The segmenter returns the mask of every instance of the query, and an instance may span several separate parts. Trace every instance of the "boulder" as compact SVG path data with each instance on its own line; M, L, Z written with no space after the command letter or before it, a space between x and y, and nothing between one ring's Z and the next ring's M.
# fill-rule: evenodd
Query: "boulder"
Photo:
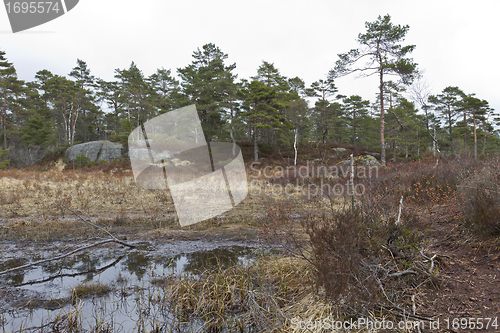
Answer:
M109 162L113 160L122 156L122 144L116 143L111 142L106 140L100 141L95 141L79 144L71 147L66 150L65 157L70 161L74 161L77 156L82 155L86 157L91 161L97 162L101 160L104 160Z
M358 165L359 166L375 166L377 167L381 165L375 157L371 155L362 155L354 158L354 163ZM341 162L338 164L345 165L351 165L350 160L351 159L347 159L347 160Z
M148 148L136 148L132 149L129 149L128 155L129 154L131 160L150 161L151 159Z

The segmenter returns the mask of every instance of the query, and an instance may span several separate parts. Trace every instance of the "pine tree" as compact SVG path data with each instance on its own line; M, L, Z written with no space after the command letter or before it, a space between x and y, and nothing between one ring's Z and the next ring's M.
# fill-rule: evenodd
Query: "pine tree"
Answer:
M258 81L263 83L269 87L275 88L277 92L284 91L289 89L288 83L286 78L280 74L279 70L274 66L274 63L270 63L264 60L257 70L257 75L251 78L256 81Z
M272 149L277 149L278 144L287 144L291 141L289 133L292 125L287 121L285 116L288 105L294 101L300 98L300 94L305 84L299 77L289 79L281 75L280 71L272 64L264 60L257 70L257 75L251 78L255 81L263 83L267 87L274 90L275 94L273 104L276 109L279 120L272 123L272 125L261 130L262 137L266 139L267 143Z
M307 102L303 98L299 98L292 101L287 105L285 114L288 121L290 122L293 129L293 145L295 154L294 161L294 165L298 164L297 163L297 146L299 141L301 137L306 137L311 125L309 117L309 110Z
M472 117L473 130L474 140L474 157L477 158L477 127L478 121L482 120L486 113L489 109L489 103L485 100L481 100L473 96L476 94L470 94L463 99L464 110L467 110Z
M455 156L455 151L453 141L453 129L456 122L456 118L460 111L460 101L466 95L457 87L447 86L449 87L444 88L441 94L429 96L428 101L433 105L435 110L440 114L440 118L444 120L447 127L448 128L449 142L452 157Z
M179 68L178 72L181 78L182 93L186 98L184 105L196 103L196 105L207 141L220 140L227 137L228 133L226 125L229 115L232 103L234 102L237 89L236 81L237 75L233 74L236 64L226 65L225 61L229 56L222 52L218 47L211 43L202 46L201 50L198 48L193 54L194 59L191 64L184 68Z
M279 127L284 124L286 120L284 116L280 115L278 110L279 106L276 98L277 94L276 89L268 86L262 82L253 80L244 88L244 94L246 97L245 104L247 111L242 113L242 117L246 119L248 124L252 126L252 133L254 145L254 160L258 161L258 149L259 133L263 130Z
M81 113L80 119L83 126L83 141L88 142L88 133L90 124L88 124L87 114L92 111L95 111L94 98L94 94L92 90L95 86L95 77L91 75L89 70L85 61L77 59L77 66L73 68L69 75L71 77L75 80L78 89L76 93L75 106Z
M51 124L45 121L44 116L38 113L34 113L30 118L26 125L21 129L22 135L20 141L26 144L31 165L38 162L35 157L35 153L37 152L45 146L52 132Z
M7 168L9 167L10 161L7 157L10 151L9 149L4 149L0 148L0 169Z
M136 126L137 126L156 116L157 113L153 106L153 102L151 96L153 92L150 86L144 77L142 72L133 61L128 69L116 69L115 78L119 80L118 87L115 86L111 88L118 88L117 98L119 103L119 112L128 118L133 120ZM115 90L113 94L117 93Z
M357 95L353 95L348 98L343 98L343 107L344 113L348 123L351 128L351 144L354 146L359 143L359 138L362 126L368 116L368 108L370 104L369 101L363 100L361 96Z
M77 93L79 88L74 81L69 80L64 77L56 75L44 75L48 73L43 73L43 79L47 79L46 80L41 87L45 92L43 98L47 98L48 104L53 107L54 118L58 121L59 127L62 131L62 135L60 137L65 144L72 145L74 144L76 126L79 115L79 110L77 106Z
M376 22L366 22L365 25L367 30L365 34L359 34L357 41L362 47L362 49L353 49L347 53L343 54L339 54L339 60L337 61L334 69L330 71L329 77L333 79L356 72L361 72L366 76L375 75L379 76L380 129L381 153L381 164L385 165L386 160L385 155L385 141L384 130L385 122L384 118L385 114L384 99L385 75L398 75L403 83L407 84L411 83L417 73L416 68L416 64L410 59L405 57L407 54L412 52L415 47L414 45L402 46L399 44L404 38L409 28L407 25L403 26L392 24L390 14L383 17L379 16ZM363 67L354 67L355 63L368 57L368 63Z
M334 83L333 79L329 79L325 80L320 79L312 84L306 91L307 96L312 97L319 97L319 100L315 104L314 112L316 110L316 125L318 130L320 134L320 139L324 144L326 141L328 136L328 132L329 124L327 120L327 111L330 106L330 102L328 99L334 95L338 91ZM317 114L321 114L318 116Z
M151 75L147 80L153 91L154 106L157 108L158 113L163 113L167 111L175 108L177 104L176 100L180 99L179 98L180 90L179 82L175 78L171 76L171 70L166 70L164 68L160 69L157 69L157 72Z
M108 108L110 108L112 112L108 112L104 115L103 124L104 129L102 130L105 135L105 139L107 139L107 135L112 132L111 129L118 129L120 126L120 116L124 100L122 97L123 92L120 90L120 86L119 82L113 81L106 81L99 79L97 81L97 90L96 97L98 101L106 103Z
M22 82L18 80L15 68L12 63L8 62L5 56L6 52L0 51L0 96L2 112L1 117L1 125L3 133L3 142L4 150L8 149L7 148L7 133L8 111L10 102L10 98L13 93L20 90L22 85Z

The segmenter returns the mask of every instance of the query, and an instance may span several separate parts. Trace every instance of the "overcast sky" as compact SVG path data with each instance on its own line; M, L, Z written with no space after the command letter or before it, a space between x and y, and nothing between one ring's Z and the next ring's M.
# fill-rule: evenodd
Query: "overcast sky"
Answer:
M113 80L115 69L128 68L133 60L147 77L160 68L176 70L191 63L193 51L207 43L213 43L230 56L227 63L236 63L239 78L248 78L256 74L256 70L263 60L273 63L287 77L300 77L309 85L316 80L324 78L329 70L333 68L338 55L356 47L357 35L366 31L364 22L376 20L379 15L391 14L392 23L411 26L404 44L415 44L417 49L411 54L435 95L448 85L457 86L467 93L475 93L478 98L485 99L500 114L499 65L500 0L458 1L427 0L415 1L388 1L366 0L333 1L257 0L243 2L235 0L187 0L182 1L156 0L80 0L79 4L64 16L24 32L12 34L5 9L0 9L0 50L4 50L9 61L13 62L21 79L31 81L38 70L47 69L56 74L67 75L76 64L77 57L86 61L93 75L106 80ZM358 94L374 102L378 84L376 78L357 78L353 76L337 80L336 84L341 94L347 95Z

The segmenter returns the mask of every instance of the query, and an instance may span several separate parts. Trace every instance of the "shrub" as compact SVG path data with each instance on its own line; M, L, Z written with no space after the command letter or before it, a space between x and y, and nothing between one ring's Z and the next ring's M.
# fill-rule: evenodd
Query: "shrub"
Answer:
M312 262L317 271L318 285L323 286L327 296L336 302L347 302L352 308L365 309L379 300L379 291L376 278L371 269L365 264L372 255L373 250L379 249L381 239L376 240L372 236L370 240L365 238L366 222L361 211L357 209L343 211L331 218L321 221L309 220L306 226L306 231L310 238L310 244L312 248Z
M88 157L81 154L81 155L76 156L74 161L73 162L73 166L79 168L95 166L97 164L95 161L91 161Z
M463 217L465 226L473 232L479 235L492 236L496 236L500 235L500 188L499 184L500 178L500 169L495 165L485 168L469 179L466 179L461 187L463 206Z
M6 158L10 151L9 149L4 150L0 148L0 169L7 168L9 167L10 161L10 160Z
M288 254L299 256L311 264L315 271L318 290L322 291L344 315L367 315L381 305L402 304L407 301L408 293L402 292L422 283L429 278L429 265L422 253L425 229L435 219L441 219L441 211L428 209L433 207L438 208L446 201L454 198L454 194L450 194L458 180L458 175L450 174L451 166L443 162L437 166L433 163L419 163L397 164L382 168L370 177L358 177L359 173L355 170L354 184L363 186L360 194L353 197L345 190L341 196L333 195L329 198L314 197L309 204L312 210L299 224L294 214L289 214L284 208L271 209L263 220L262 233L269 241L282 245ZM347 176L328 179L329 184L346 184ZM324 211L324 204L331 199L331 214ZM421 187L411 189L413 183L421 181ZM403 204L399 203L405 192L407 197ZM317 214L316 207L325 214ZM448 210L443 210L448 219ZM303 237L302 231L306 233L308 237Z

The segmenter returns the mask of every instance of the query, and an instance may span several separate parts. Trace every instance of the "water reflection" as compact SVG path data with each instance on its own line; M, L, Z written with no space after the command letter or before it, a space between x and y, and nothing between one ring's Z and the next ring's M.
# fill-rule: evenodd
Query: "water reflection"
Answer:
M72 281L78 282L98 280L115 281L118 276L132 284L142 281L149 271L150 276L158 274L159 270L163 270L162 274L169 273L177 274L184 273L198 274L207 269L226 268L236 264L246 263L252 260L256 256L254 247L232 246L212 249L212 250L177 254L173 256L160 251L130 251L123 254L114 254L84 253L66 258L62 260L46 263L38 267L36 266L29 267L24 270L16 271L1 277L3 283L16 287L24 287L37 284L48 284L44 289L58 288L71 278L80 277L79 279L72 279ZM27 263L27 259L10 259L0 263L0 269L4 270ZM59 280L58 284L53 280Z
M144 250L123 251L117 253L107 250L88 252L38 266L35 266L0 277L0 285L9 285L22 295L34 291L32 299L35 308L27 309L19 309L4 302L0 306L0 315L5 323L15 331L17 327L28 324L32 327L40 326L49 318L54 318L60 313L70 310L72 305L69 301L72 288L82 283L91 282L99 282L112 286L116 292L103 296L92 296L85 300L85 306L81 309L83 318L92 318L96 309L92 304L100 303L100 308L115 307L109 320L118 325L125 325L124 322L134 322L132 317L137 316L133 310L140 306L136 304L139 295L150 288L159 277L185 273L196 275L207 269L226 268L236 264L247 264L255 259L258 251L254 248L241 246L230 246L209 250L172 255L167 247ZM28 261L16 259L0 262L0 267L6 269L18 266ZM50 306L55 299L62 301L55 306ZM16 315L10 315L15 309Z
M187 261L186 265L184 267L184 271L187 272L196 274L206 269L211 269L220 267L225 268L232 266L240 262L246 262L255 256L254 251L250 248L238 246L234 246L230 248L220 248L209 251L189 253L184 255Z
M2 271L17 267L25 264L29 261L28 260L24 258L12 258L14 259L9 259L4 261L0 263L0 271ZM11 284L15 285L16 284L22 283L24 279L24 273L21 271L16 271L8 276L8 280L9 280Z
M126 259L123 265L130 274L134 274L140 282L146 272L151 261L151 258L142 252L134 251L128 254Z

